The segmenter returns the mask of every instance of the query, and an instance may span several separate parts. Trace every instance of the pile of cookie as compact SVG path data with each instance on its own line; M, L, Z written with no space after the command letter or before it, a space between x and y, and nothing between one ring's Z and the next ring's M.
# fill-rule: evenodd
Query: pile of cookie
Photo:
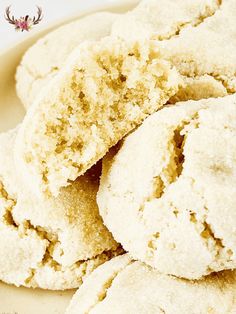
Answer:
M85 17L55 30L42 38L26 52L16 72L16 90L27 111L23 122L14 129L0 135L0 280L18 286L56 290L78 288L66 313L155 313L236 314L236 201L236 0L143 0L132 10L124 14L101 12Z

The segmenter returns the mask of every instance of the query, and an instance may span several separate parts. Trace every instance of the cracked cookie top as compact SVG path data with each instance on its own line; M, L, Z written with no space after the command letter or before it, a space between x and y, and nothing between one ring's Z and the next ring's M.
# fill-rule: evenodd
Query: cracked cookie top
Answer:
M174 313L178 314L189 313L195 313L234 314L236 310L236 272L226 271L211 275L204 279L199 281L189 281L162 274L140 262L131 260L126 254L112 259L96 269L85 281L81 287L73 297L65 314L100 314L112 312L114 314L126 313L153 314Z
M202 0L192 1L187 0L167 1L143 0L135 9L117 18L112 27L112 34L128 40L142 38L151 38L159 41L161 48L167 58L177 69L182 74L185 84L180 88L178 93L169 101L173 103L180 101L193 99L196 100L212 97L221 97L236 92L236 56L235 52L236 46L235 21L236 17L236 4L235 0Z
M17 130L16 129L0 135L0 264L0 279L8 283L30 287L39 287L47 289L68 289L78 287L82 282L83 278L96 267L113 256L119 253L118 245L114 240L112 236L105 226L98 212L96 197L100 172L100 164L97 165L67 188L63 189L57 198L38 198L28 191L16 174L16 168L14 164L12 147L14 146Z
M235 206L236 184L236 94L222 98L183 102L162 109L145 120L142 126L126 137L116 150L111 150L103 161L103 168L99 191L97 197L100 211L105 223L114 236L132 256L152 266L165 274L170 274L190 279L197 279L212 272L236 268L236 210Z
M129 41L132 40L137 40L141 38L147 39L151 37L157 40L167 40L177 35L185 28L189 26L196 26L203 22L208 17L214 14L221 4L219 0L157 0L142 0L134 9L117 17L112 26L111 34L120 37Z

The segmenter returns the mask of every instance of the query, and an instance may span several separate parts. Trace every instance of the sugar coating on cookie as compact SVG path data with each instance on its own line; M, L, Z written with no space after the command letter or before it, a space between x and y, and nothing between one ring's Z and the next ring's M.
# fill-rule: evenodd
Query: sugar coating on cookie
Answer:
M130 45L122 40L107 37L98 42L87 42L82 44L73 52L64 69L52 80L47 88L38 97L28 112L20 128L16 143L15 155L16 163L20 165L19 169L24 172L24 177L35 192L43 192L54 195L58 194L61 187L65 186L82 174L106 154L109 148L115 144L125 135L144 120L148 115L154 112L166 103L170 97L176 93L182 81L175 69L170 66L159 52L156 41L135 42Z
M17 130L13 130L0 135L0 264L0 280L19 286L36 287L56 290L68 289L78 287L82 282L84 277L95 268L113 256L119 254L118 245L104 225L98 211L96 200L96 195L98 187L99 165L93 168L67 188L62 189L60 195L56 198L40 199L31 194L17 177L13 157L12 149L14 145Z
M112 151L103 159L103 169L97 198L100 211L105 223L114 236L132 256L156 268L160 272L190 279L196 279L215 271L236 268L236 201L236 94L222 98L183 102L164 108L146 119L142 125L122 142L118 152Z
M236 310L236 272L227 271L208 276L206 279L198 281L188 281L159 273L155 270L137 261L131 260L126 254L112 259L96 269L85 281L78 291L74 295L68 308L65 314L82 314L89 313L93 314L114 313L127 313L152 314L175 313L179 314L188 313L194 313L198 314L209 313L220 314L225 313L230 314L234 314Z
M133 10L129 11L125 14L119 15L112 25L112 35L126 39L130 41L139 39L140 37L148 39L150 36L160 41L169 39L179 34L180 31L189 26L195 27L208 17L214 14L220 5L220 0L198 0L194 1L188 0L141 0Z
M202 89L211 96L217 97L221 94L230 94L236 92L236 35L235 30L236 8L236 2L233 0L227 0L225 1L219 1L220 5L215 14L205 20L196 27L191 26L187 28L177 37L162 43L162 48L165 52L169 61L176 66L180 73L186 78L186 82L195 93L196 95L195 99L201 99L203 91L198 86L194 87L195 81L200 85L203 80L213 81L207 86L203 86ZM188 91L180 89L173 101L188 99ZM209 91L209 85L214 89ZM216 88L220 94L215 94Z
M220 0L199 0L195 1L183 0L174 1L170 0L166 1L144 0L133 10L119 17L112 26L112 34L128 40L140 38L152 38L160 41L160 44L167 58L178 70L183 76L185 84L171 100L174 103L181 100L198 99L213 97L220 97L231 93L236 92L236 56L235 52L236 46L235 24L236 12L236 2L232 0L218 1Z
M62 26L51 32L42 38L39 39L33 46L28 49L23 57L21 62L17 69L16 78L16 89L19 97L26 108L30 106L39 92L57 73L62 67L70 53L72 52L75 47L85 40L98 40L101 38L109 35L112 24L119 15L117 14L105 12L101 12L92 14Z

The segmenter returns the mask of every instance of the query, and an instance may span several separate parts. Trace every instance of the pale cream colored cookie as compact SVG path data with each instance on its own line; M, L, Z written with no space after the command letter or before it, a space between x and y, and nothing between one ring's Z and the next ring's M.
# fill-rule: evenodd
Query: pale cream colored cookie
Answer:
M147 263L163 273L191 279L197 279L212 272L217 271L236 268L236 126L236 94L222 98L183 102L162 109L145 120L143 124L123 141L117 153L111 151L103 160L103 170L97 199L100 211L106 225L115 237L133 257Z
M186 77L186 82L195 93L195 99L199 99L202 97L203 89L211 96L217 97L218 95L211 91L209 87L200 86L201 82L206 79L213 81L209 85L225 94L236 93L236 34L235 30L236 10L236 0L225 0L220 1L221 5L214 15L210 17L196 27L191 27L187 28L177 37L162 43L162 47L172 64L174 64L183 76ZM183 89L174 97L173 102L180 99L188 99L188 92ZM194 87L195 82L199 82L198 86Z
M106 313L121 314L179 314L234 314L236 311L236 272L226 271L209 276L203 280L197 281L188 281L170 276L161 274L140 262L131 260L126 254L115 258L107 262L95 270L85 281L81 287L73 297L65 314L102 314Z
M196 27L205 21L205 19L214 14L220 7L220 0L199 0L195 1L187 0L163 0L159 1L153 0L143 0L135 9L127 13L121 15L103 12L94 14L78 20L67 25L63 26L41 39L27 51L17 71L16 79L17 83L17 92L25 107L28 108L39 92L61 68L68 56L77 45L83 41L89 39L99 39L109 34L112 26L112 32L114 36L119 36L129 40L142 37L147 38L153 33L155 39L162 40L170 39L184 29L190 26ZM227 91L223 84L208 74L205 74L200 77L189 78L185 76L186 87L179 92L177 96L172 99L172 103L177 100L198 99L210 97L217 97L226 95ZM188 40L184 42L188 45Z
M236 4L236 0L199 0L195 1L187 0L143 0L134 10L118 18L112 27L112 34L124 38L129 41L139 38L152 38L160 41L160 44L169 61L174 65L183 76L185 84L171 100L174 103L180 100L198 99L223 96L236 91L236 36L235 32Z
M98 187L99 165L93 168L68 187L61 190L61 194L57 198L39 199L32 195L16 176L16 168L13 161L13 150L16 134L16 129L0 135L0 256L0 280L19 286L36 287L47 289L66 289L78 287L86 276L96 267L119 253L118 245L104 225L98 211L96 200L96 195Z
M98 42L88 42L80 45L72 54L65 67L47 86L38 97L28 112L20 128L16 143L15 155L16 163L20 165L18 169L24 173L24 178L28 181L28 185L37 193L44 192L50 194L57 195L60 188L69 184L104 156L108 149L115 144L125 135L144 120L147 116L163 106L177 91L182 81L175 69L170 66L159 52L158 47L155 41L136 42L130 45L122 40L107 37Z
M26 108L30 106L39 92L57 73L62 67L65 61L68 56L76 46L85 40L98 40L103 37L109 35L112 23L113 23L119 14L104 12L99 12L79 19L68 24L62 26L46 35L34 44L25 54L17 70L16 77L16 83L17 94Z
M189 26L195 27L202 22L208 17L214 14L220 7L220 0L158 0L142 0L133 10L129 11L125 14L119 15L112 25L112 35L120 37L130 41L140 39L140 37L147 39L151 37L161 41L164 40L169 39L176 35L185 28Z

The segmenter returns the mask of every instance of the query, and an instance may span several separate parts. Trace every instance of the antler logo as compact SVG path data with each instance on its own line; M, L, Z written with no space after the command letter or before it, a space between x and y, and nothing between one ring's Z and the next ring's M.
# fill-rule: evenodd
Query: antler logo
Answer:
M34 16L33 18L29 17L29 15L24 16L26 17L21 17L17 19L15 19L14 15L10 16L11 15L10 8L12 6L8 6L6 9L5 14L5 19L11 24L15 26L15 30L20 31L29 31L32 27L33 26L39 24L43 17L41 8L37 6L37 17Z

